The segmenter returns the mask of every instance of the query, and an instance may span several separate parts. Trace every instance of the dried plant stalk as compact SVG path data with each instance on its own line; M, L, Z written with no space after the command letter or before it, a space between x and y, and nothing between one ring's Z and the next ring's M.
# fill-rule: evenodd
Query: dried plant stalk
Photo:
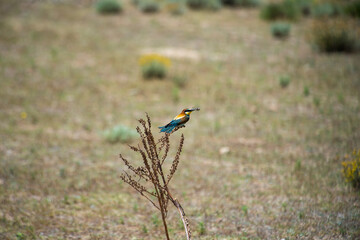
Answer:
M146 121L140 118L139 122L143 128L137 127L136 129L140 136L142 142L137 147L133 146L129 146L132 150L136 152L141 156L142 166L136 167L132 165L129 161L120 154L120 158L128 168L128 171L121 174L120 178L126 183L136 190L140 195L144 197L157 209L161 212L166 238L169 240L169 235L166 220L168 209L168 204L170 200L178 210L183 223L187 239L191 240L191 233L189 224L184 211L181 205L177 199L172 197L168 187L169 183L176 171L178 167L184 142L184 137L182 133L180 142L175 156L166 179L163 169L163 164L167 158L170 147L170 135L185 126L175 128L171 133L166 133L156 142L151 130L151 120L147 113L146 116ZM150 187L145 187L144 183L149 183ZM164 148L164 152L162 155L161 152Z

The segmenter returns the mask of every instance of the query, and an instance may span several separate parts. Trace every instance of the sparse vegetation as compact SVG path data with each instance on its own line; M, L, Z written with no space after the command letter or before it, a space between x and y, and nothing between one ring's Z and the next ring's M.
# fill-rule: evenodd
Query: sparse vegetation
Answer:
M350 161L342 156L360 147L360 98L359 94L360 56L358 52L350 54L326 54L312 50L307 38L312 36L312 18L291 22L291 36L284 41L273 40L269 28L271 24L259 19L259 9L225 9L215 13L207 11L190 11L179 17L174 17L166 10L153 15L144 14L128 1L124 3L124 15L107 17L98 16L92 1L85 0L67 1L29 1L24 4L16 4L24 1L0 1L0 198L0 239L17 239L23 236L27 239L111 239L122 240L139 239L154 240L165 239L161 213L120 179L119 174L129 170L118 157L119 152L137 167L143 162L126 144L137 145L139 136L125 144L108 144L101 132L120 123L130 127L147 111L152 117L154 139L164 136L156 128L164 125L185 107L198 106L205 110L192 117L185 127L170 136L171 143L179 142L182 132L186 139L179 166L170 183L170 189L185 208L195 240L316 239L359 239L360 194L342 175L342 161ZM171 59L171 64L163 81L144 81L138 59L143 54L154 52ZM185 239L183 224L176 209L170 201L167 219L170 240ZM340 16L329 20L345 20L345 29L351 29L354 35L358 19L346 16ZM290 85L284 89L278 84L281 75L290 75ZM186 76L186 86L182 88L173 81L173 76ZM167 153L171 161L176 155L176 147ZM200 236L199 222L203 222L206 231ZM174 87L178 88L178 100L174 101ZM172 165L166 159L164 167L167 171ZM248 207L247 215L244 214L243 205ZM308 98L305 89L306 85L309 90Z
M105 130L103 133L105 140L111 143L124 142L122 143L127 142L137 136L137 132L132 129L124 125L119 124L110 129Z
M281 39L288 37L291 29L291 25L289 23L283 22L276 22L271 25L271 32L274 37L279 38L283 38Z
M105 14L115 14L121 12L123 9L121 2L120 2L117 0L99 0L96 4L95 6L98 13Z
M345 157L345 161L342 162L343 169L342 170L343 175L346 181L347 182L351 184L354 188L359 189L360 189L360 150L357 150L359 151L354 150L351 156L347 155Z

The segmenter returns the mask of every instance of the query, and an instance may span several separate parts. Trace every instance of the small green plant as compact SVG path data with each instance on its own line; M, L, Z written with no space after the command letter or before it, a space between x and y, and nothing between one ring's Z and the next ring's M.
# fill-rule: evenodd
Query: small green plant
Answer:
M279 38L285 38L289 36L289 33L291 29L291 25L289 23L283 22L276 22L271 25L271 32L274 37Z
M301 161L302 160L298 159L295 164L294 169L296 171L300 171L301 169Z
M309 96L310 94L310 90L308 86L304 86L304 88L303 93L305 97Z
M69 199L68 195L64 195L63 199L63 203L67 205L70 205L71 203Z
M339 103L344 104L345 104L345 99L343 94L341 93L339 93L337 97L337 98L339 102Z
M176 76L172 78L172 80L176 87L177 86L179 88L183 88L185 87L187 82L187 78L182 76Z
M147 54L149 55L144 55L140 57L139 63L142 69L142 74L145 79L158 78L162 78L166 77L167 73L167 69L171 64L171 60L163 56L156 54Z
M336 3L325 2L323 3L322 3L314 5L313 9L312 10L312 14L313 16L318 18L329 17L334 17L339 16L342 12L342 10L339 5L335 4Z
M141 0L138 5L140 10L145 13L155 13L159 11L160 10L160 6L158 2L154 0ZM154 67L156 67L155 65Z
M199 235L203 235L207 232L206 231L205 225L203 221L200 221L198 225L198 229Z
M359 29L355 24L353 25L349 22L343 19L326 19L328 20L316 21L314 22L311 32L311 40L314 46L317 49L322 52L332 53L333 52L348 52L348 53L356 51L359 43Z
M262 0L222 0L222 3L227 6L236 7L256 7L260 5L261 1Z
M220 0L187 0L187 4L189 8L196 10L205 9L215 11L219 10L222 8L222 4Z
M277 3L269 3L263 6L260 13L261 18L262 18L269 21L280 19L296 20L299 16L300 14L300 10L298 6L294 0L284 0L283 2Z
M96 3L95 7L98 13L105 14L115 14L121 12L123 9L122 5L119 1L115 0L101 0Z
M303 219L305 217L305 213L303 211L299 211L298 215L299 219Z
M16 234L16 240L25 240L26 238L26 237L23 233L19 232L17 233Z
M65 179L67 177L66 170L64 167L61 167L59 170L59 174L62 179Z
M321 106L320 105L320 98L316 96L314 96L313 101L314 105L317 107Z
M354 150L352 154L352 156L346 155L345 154L344 160L346 160L342 162L342 166L343 166L342 172L346 182L351 184L356 189L360 190L360 148L358 151Z
M145 235L146 234L148 233L148 229L147 229L146 225L142 225L142 231Z
M103 133L105 140L111 143L123 142L127 142L136 137L137 135L136 131L126 126L120 124L110 129L105 130Z
M133 207L133 211L136 212L138 211L138 204L136 203L134 203Z
M175 87L172 88L172 97L174 102L177 103L180 99L180 93L179 88L175 86Z
M356 1L354 1L348 4L345 8L345 13L350 16L353 17L360 18L360 1L358 0Z
M248 206L244 205L241 207L241 208L245 216L246 215L247 217L248 213Z
M286 88L290 83L291 80L289 76L281 76L279 79L279 83L282 88Z
M155 214L153 214L151 218L152 222L155 227L158 227L160 222L160 221L157 215Z

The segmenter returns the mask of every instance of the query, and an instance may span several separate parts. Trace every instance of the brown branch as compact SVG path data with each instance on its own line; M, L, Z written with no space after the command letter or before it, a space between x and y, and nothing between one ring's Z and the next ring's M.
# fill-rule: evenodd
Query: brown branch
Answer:
M120 177L124 182L128 184L149 201L154 207L160 211L167 240L169 240L169 235L166 220L169 201L171 201L178 210L182 219L186 233L187 239L189 240L191 236L189 224L184 211L177 199L174 199L171 195L168 185L176 171L179 163L184 141L184 136L182 134L178 148L166 179L164 173L163 164L167 158L170 148L170 135L185 126L176 127L171 133L166 133L156 142L151 130L151 120L148 114L146 114L147 122L143 119L139 120L140 125L136 129L141 139L140 143L137 147L129 145L129 148L140 155L144 165L136 167L132 164L120 154L120 158L128 168L134 175L131 175L125 171ZM139 182L152 182L153 187L148 189ZM152 197L156 198L158 202L158 205L151 199ZM133 177L139 177L136 182ZM163 154L160 153L164 148L165 150Z
M179 162L180 157L183 146L184 140L184 135L182 134L180 142L177 153L172 164L170 171L168 175L167 182L166 184L170 184L169 183L177 169Z
M175 206L176 206L178 210L183 223L187 239L188 240L192 239L191 238L191 232L189 223L184 211L182 207L177 199L175 199L172 201Z

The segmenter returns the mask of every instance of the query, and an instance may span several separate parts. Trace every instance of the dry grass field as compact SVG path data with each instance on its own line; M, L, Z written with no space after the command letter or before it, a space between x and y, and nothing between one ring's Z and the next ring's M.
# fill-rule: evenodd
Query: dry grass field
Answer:
M181 133L186 137L178 171L175 175L171 187L172 191L182 204L189 218L194 239L360 239L360 195L346 184L341 174L343 156L360 147L360 54L325 54L314 51L307 40L311 19L303 19L293 24L290 38L278 41L271 36L269 23L259 19L259 9L224 9L215 13L207 11L189 11L180 16L174 16L165 11L155 14L143 14L129 2L125 2L123 14L108 16L97 15L91 4L85 6L58 2L40 2L20 4L19 8L0 17L0 239L164 239L161 216L150 204L119 178L124 166L119 158L119 152L134 162L142 160L123 143L109 144L100 133L120 123L135 129L138 124L137 119L145 117L145 111L151 116L155 135L161 137L156 127L164 125L185 107L200 107L201 111L192 114L190 122L171 137L172 145L171 157L175 155L176 146ZM162 80L143 80L138 60L143 53L150 51L162 53L172 60L168 77ZM171 239L185 239L177 209L171 205L168 218ZM185 87L179 89L172 80L175 76L187 79ZM283 88L278 84L280 76L290 76L289 87ZM224 146L230 148L228 153L219 153ZM308 97L304 92L304 87L309 89ZM130 143L137 144L138 138Z

